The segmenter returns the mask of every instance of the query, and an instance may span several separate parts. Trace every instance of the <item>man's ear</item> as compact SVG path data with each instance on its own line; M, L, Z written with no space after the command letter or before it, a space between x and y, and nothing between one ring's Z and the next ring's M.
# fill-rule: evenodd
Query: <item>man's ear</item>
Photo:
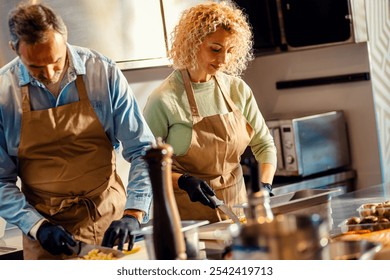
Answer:
M9 41L9 45L12 50L16 52L16 49L13 43L11 42L13 41Z

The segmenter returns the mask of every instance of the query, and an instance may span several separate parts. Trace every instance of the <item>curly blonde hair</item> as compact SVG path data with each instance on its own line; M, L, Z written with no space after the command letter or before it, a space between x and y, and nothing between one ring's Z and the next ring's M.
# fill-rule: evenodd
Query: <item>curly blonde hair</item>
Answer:
M219 3L215 2L207 2L199 4L184 11L178 23L175 27L171 34L172 44L168 55L172 62L173 69L192 69L197 68L197 55L199 48L206 36L214 32L220 27L232 34L234 39L234 47L229 60L221 70L226 73L235 76L239 76L246 68L249 61L253 59L253 36L252 29L248 22L247 17L237 6L230 1L223 1Z

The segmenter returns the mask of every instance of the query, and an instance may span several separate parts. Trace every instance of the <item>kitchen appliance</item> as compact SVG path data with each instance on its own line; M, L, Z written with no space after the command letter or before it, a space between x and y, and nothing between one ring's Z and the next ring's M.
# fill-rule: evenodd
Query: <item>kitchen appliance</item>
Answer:
M299 116L276 116L265 121L274 139L277 150L277 165L276 176L299 176L303 177L322 172L348 166L350 163L350 158L346 120L343 111L332 111L328 112Z
M365 20L365 0L259 0L255 1L251 0L233 0L247 15L253 29L254 39L254 48L257 53L262 54L266 54L271 51L290 51L341 44L360 42L367 40L367 24Z

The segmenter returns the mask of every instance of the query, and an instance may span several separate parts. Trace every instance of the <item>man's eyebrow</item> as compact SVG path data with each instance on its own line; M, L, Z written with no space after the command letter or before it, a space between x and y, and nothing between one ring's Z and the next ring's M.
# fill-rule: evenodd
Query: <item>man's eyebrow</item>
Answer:
M40 66L32 64L28 64L29 67L36 68L40 68L45 66ZM50 63L53 64L58 63L62 58L61 56L60 58L58 58L54 63Z

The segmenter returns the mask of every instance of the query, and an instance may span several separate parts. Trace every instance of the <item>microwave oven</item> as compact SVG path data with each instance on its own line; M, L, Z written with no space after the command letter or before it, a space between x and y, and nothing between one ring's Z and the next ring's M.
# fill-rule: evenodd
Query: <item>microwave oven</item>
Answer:
M271 119L267 119L266 123L273 137L277 151L277 168L275 176L307 176L347 166L350 164L350 157L347 128L345 117L343 111L330 111L332 112L319 113L312 115L306 115L298 117L280 117Z

